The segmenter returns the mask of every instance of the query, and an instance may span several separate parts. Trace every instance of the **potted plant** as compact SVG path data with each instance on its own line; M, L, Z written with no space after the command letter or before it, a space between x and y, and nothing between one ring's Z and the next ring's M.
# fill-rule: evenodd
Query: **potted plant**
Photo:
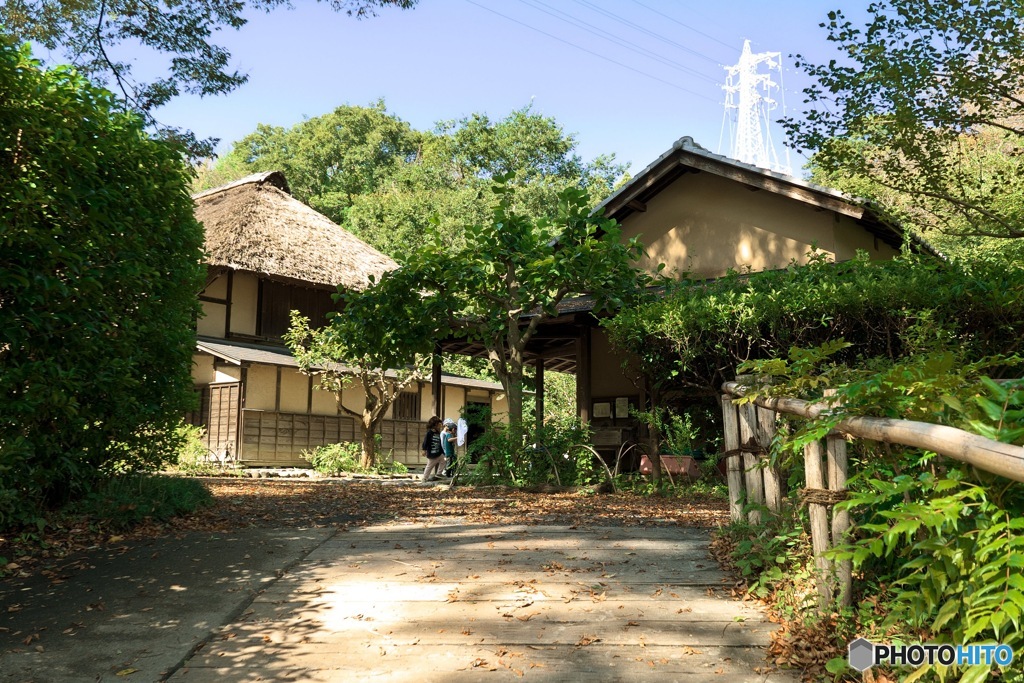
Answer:
M690 415L685 412L681 415L663 407L656 407L652 411L634 412L634 416L650 428L656 429L660 437L658 454L662 469L674 483L674 476L680 476L693 480L700 478L700 469L695 458L695 442L696 432ZM652 474L653 467L649 457L645 455L641 457L640 472L646 475Z

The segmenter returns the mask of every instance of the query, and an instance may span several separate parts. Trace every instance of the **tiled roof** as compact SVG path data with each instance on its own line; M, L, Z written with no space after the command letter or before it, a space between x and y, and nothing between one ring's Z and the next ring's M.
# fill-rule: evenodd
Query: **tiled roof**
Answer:
M198 337L196 345L198 351L209 354L233 364L251 363L284 367L298 368L298 364L287 348L276 346L254 344L207 337ZM463 377L442 373L442 383L446 385L493 390L503 390L500 383ZM350 367L337 366L339 372L354 372ZM313 366L317 370L326 369L322 366ZM387 373L393 375L393 370Z

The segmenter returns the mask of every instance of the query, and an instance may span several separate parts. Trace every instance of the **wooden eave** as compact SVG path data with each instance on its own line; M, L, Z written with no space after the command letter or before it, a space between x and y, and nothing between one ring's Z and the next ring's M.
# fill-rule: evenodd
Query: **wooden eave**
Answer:
M822 210L827 210L859 220L865 217L864 209L831 194L790 182L776 176L722 162L681 148L671 154L648 170L620 195L606 205L605 215L621 221L630 214L645 207L650 199L686 173L706 172L741 183L753 189L762 190L793 199Z

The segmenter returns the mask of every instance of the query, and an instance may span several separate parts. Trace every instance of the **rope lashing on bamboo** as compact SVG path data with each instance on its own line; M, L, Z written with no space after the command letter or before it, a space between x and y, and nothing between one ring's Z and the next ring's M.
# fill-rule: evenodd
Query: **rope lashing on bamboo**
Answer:
M768 456L768 450L752 441L739 447L739 448L726 451L720 454L720 458L727 458L742 455L746 453L754 454L760 456Z
M817 504L831 507L838 503L848 499L848 491L844 490L814 489L802 488L799 492L802 507L811 504Z

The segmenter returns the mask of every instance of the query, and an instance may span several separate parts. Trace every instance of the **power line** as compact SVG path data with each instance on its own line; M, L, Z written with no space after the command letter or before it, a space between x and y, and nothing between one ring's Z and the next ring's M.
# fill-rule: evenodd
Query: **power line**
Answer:
M480 8L553 39L616 65L676 89L706 100L717 103L717 100L708 96L683 87L638 69L622 63L559 37L501 13L472 0L465 1Z
M710 35L672 17L637 0L631 0L636 4L677 24L709 39L731 50L735 50L735 46L724 42Z
M586 0L573 0L578 4L588 7L597 12L622 23L663 42L719 66L718 61L700 52L671 39L663 36L629 20L606 10Z
M620 37L570 14L554 8L539 0L518 0L520 2L569 24L585 30L591 29L591 33L596 32L606 39L621 46L635 51L643 55L676 69L692 75L714 84L718 84L717 80L692 68L658 54L636 43ZM543 8L550 8L553 12Z

